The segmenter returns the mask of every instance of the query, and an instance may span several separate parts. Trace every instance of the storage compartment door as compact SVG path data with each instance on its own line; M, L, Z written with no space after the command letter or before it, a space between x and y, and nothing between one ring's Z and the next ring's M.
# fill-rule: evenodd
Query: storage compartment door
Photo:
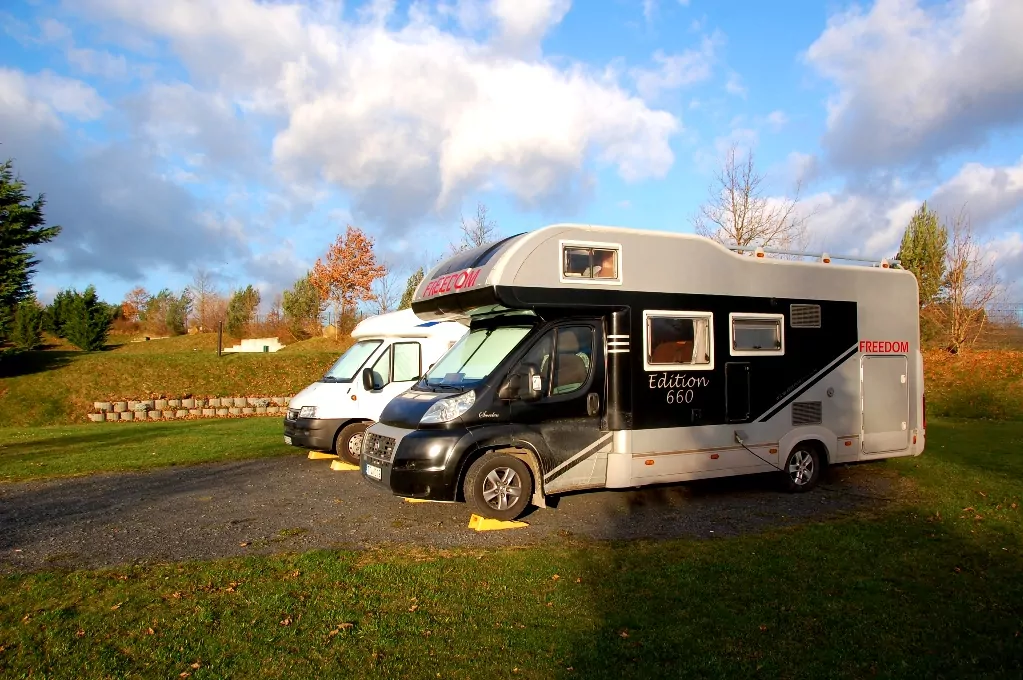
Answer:
M908 359L904 356L864 356L861 365L862 434L863 452L869 454L905 450L909 444L909 433L908 429L909 411Z
M727 418L729 422L746 422L750 416L750 363L729 363L725 364L726 389L726 404Z

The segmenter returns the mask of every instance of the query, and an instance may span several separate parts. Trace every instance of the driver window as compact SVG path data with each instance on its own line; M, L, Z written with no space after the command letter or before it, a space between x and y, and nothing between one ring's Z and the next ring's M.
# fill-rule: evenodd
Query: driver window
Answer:
M390 381L391 370L390 361L391 348L389 346L381 355L375 363L372 368L374 379L374 384L382 386L388 384Z
M593 330L587 326L564 327L557 330L557 358L554 365L553 386L552 395L570 393L580 389L587 380L592 362Z
M554 335L554 331L549 331L540 338L527 353L520 362L520 368L528 364L532 364L536 366L542 381L542 387L539 393L545 397L548 393L551 364L550 360L552 353Z

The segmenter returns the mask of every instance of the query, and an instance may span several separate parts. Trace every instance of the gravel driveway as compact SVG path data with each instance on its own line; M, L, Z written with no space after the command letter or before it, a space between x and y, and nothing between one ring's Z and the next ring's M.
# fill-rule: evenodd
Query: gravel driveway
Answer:
M519 545L569 535L600 539L664 538L685 536L719 537L835 515L888 502L897 487L882 463L832 469L826 482L810 493L789 495L777 491L770 477L753 476L626 491L593 491L560 497L556 509L536 510L525 518L528 528L477 533L467 527L470 511L465 504L409 503L363 481L358 472L332 472L328 462L292 456L233 463L170 468L138 473L108 474L61 480L0 485L0 571L54 567L92 567L141 562L200 559L334 547L353 548L400 544L438 547Z

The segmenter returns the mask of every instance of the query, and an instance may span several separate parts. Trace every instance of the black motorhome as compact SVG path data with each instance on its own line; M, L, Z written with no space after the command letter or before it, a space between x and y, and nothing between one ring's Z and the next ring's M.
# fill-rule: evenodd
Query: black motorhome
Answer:
M419 286L411 309L422 319L454 319L468 324L470 331L411 388L391 401L363 440L361 474L405 497L446 501L467 500L481 516L510 520L551 494L586 488L624 488L718 476L777 471L792 492L813 488L825 464L921 454L924 447L923 378L915 276L881 261L870 265L833 263L838 257L819 256L811 262L741 254L698 236L581 225L554 225L455 255L437 266Z

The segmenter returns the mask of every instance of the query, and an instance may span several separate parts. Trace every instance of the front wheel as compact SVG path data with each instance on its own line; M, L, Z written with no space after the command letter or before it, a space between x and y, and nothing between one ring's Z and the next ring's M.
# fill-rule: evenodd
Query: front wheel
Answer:
M344 461L353 465L358 465L360 460L363 440L365 431L373 423L365 421L353 423L346 426L339 431L335 441L335 451Z
M463 487L466 500L478 515L489 518L507 521L516 519L523 514L530 502L533 489L533 478L528 465L519 458L500 452L488 452L471 465L464 480Z
M783 469L786 489L791 492L805 492L815 487L820 477L821 469L821 458L819 452L813 447L806 444L799 444L790 452Z

